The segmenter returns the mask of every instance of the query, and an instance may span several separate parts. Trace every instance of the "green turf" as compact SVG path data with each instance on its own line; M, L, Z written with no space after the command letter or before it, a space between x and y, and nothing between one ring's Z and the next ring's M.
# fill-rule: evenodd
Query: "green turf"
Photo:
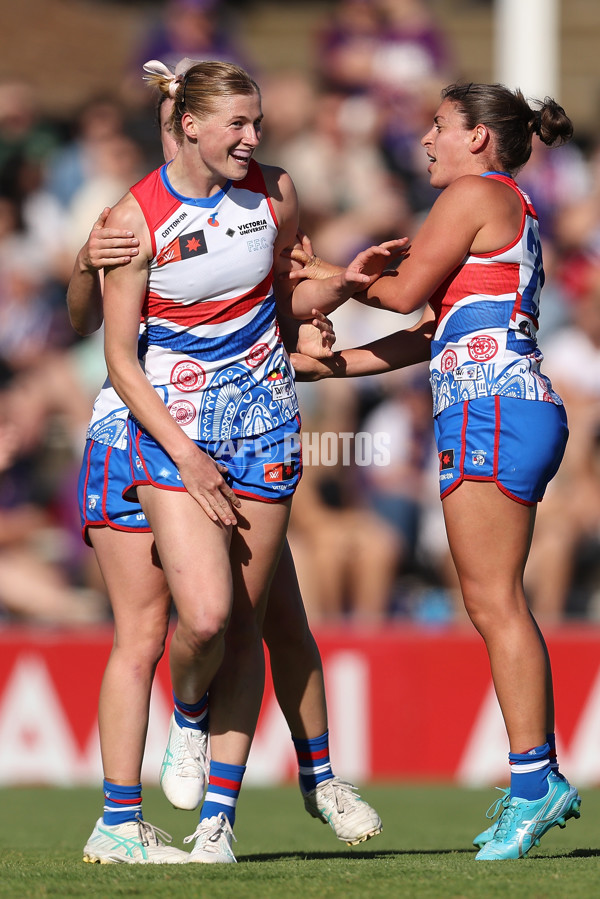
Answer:
M0 896L16 899L146 897L161 899L213 899L345 897L429 897L437 899L566 899L597 896L600 890L600 790L583 790L582 820L570 821L566 829L553 828L529 859L507 862L475 863L471 839L485 824L484 811L494 798L494 790L471 790L434 786L387 785L363 788L363 793L379 811L384 823L383 834L353 850L335 839L329 827L305 814L297 788L266 789L246 788L239 802L235 850L239 865L139 866L83 864L81 850L102 807L99 790L26 788L0 789ZM145 818L172 833L176 846L195 828L197 813L172 810L158 790L144 790Z

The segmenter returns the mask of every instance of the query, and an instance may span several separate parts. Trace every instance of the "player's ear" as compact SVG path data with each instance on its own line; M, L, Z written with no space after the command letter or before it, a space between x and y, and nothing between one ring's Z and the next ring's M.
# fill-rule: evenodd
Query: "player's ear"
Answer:
M197 123L189 112L184 112L181 119L181 126L185 136L193 140L197 139Z
M470 148L472 152L476 152L486 147L489 140L489 131L486 125L480 123L472 130Z

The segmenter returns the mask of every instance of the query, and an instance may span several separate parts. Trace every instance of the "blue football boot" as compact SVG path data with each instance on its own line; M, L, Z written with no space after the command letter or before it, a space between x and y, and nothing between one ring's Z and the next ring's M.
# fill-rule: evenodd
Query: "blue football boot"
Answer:
M579 818L581 802L578 792L560 775L551 772L548 776L548 790L546 795L536 800L527 800L515 797L510 799L502 812L492 839L484 845L476 855L476 860L491 860L514 859L525 857L533 846L539 845L540 840L549 829L556 825L564 827L567 819L572 817Z
M509 802L510 788L495 787L503 794L487 809L486 816L489 819L494 819L500 810L506 808ZM491 841L498 826L499 820L495 820L483 831L476 836L473 840L473 845L478 848L482 848L487 843Z

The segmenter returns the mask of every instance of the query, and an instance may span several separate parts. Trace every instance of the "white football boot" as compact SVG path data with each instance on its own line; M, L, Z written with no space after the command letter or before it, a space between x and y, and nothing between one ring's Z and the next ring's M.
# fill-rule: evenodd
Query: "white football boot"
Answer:
M316 788L304 795L305 809L314 817L331 826L337 838L351 845L357 845L382 832L382 823L376 811L358 795L357 788L350 783L337 777L318 784Z
M229 820L222 811L218 815L201 821L194 833L184 839L184 843L195 841L195 845L189 856L189 862L196 863L237 863L231 847L232 842L235 838Z
M208 735L205 731L179 726L173 714L170 721L168 741L163 760L160 775L160 784L165 795L175 808L192 810L198 807L203 797L206 779Z
M188 862L190 856L187 852L168 845L172 839L170 835L142 819L115 825L105 825L101 817L96 823L94 829L83 850L83 862L106 864L115 863L138 864L179 864Z

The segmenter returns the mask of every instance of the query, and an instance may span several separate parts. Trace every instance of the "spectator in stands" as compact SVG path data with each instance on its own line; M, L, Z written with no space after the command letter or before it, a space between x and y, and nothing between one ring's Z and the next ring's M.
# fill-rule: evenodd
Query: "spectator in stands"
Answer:
M21 427L23 404L17 421L10 413L13 402L9 388L0 391L0 621L11 621L50 625L74 625L101 621L107 618L107 605L102 593L74 584L70 576L68 535L60 528L53 513L53 492L48 482L53 476L59 476L59 469L52 469L53 455L44 451L42 443L31 450L22 445L23 432Z
M324 89L370 100L378 126L378 133L375 139L391 171L402 179L412 207L419 211L428 208L434 200L419 165L419 138L435 111L440 88L455 74L446 36L437 25L426 0L340 0L318 36L315 66Z
M37 107L35 94L31 86L22 81L7 81L0 84L0 193L7 195L19 200L27 186L14 174L24 170L25 166L41 166L59 143L57 128L43 119Z
M314 69L324 90L340 91L349 94L366 93L370 90L372 78L372 60L379 44L383 27L383 18L377 2L370 0L338 0L317 36Z
M289 538L310 623L334 622L344 619L359 622L381 623L388 614L401 551L400 537L394 527L368 505L360 483L362 456L367 454L370 462L373 447L370 441L364 446L361 438L355 437L360 430L358 393L347 381L328 381L309 391L299 391L303 421L303 481L294 501ZM387 460L387 445L382 448Z
M369 98L349 98L338 92L328 92L314 97L313 117L309 128L277 147L278 162L292 173L299 193L301 225L311 236L320 253L332 263L344 265L355 255L356 248L388 239L392 235L405 232L407 208L401 187L390 174L377 145L377 113Z
M109 138L124 133L124 112L117 100L109 95L97 95L86 100L76 116L73 128L73 136L50 156L45 167L45 187L60 203L64 209L68 209L76 193L94 173L97 163L96 157L98 145Z
M561 621L568 612L568 605L576 575L578 558L587 544L597 551L600 532L600 258L582 258L579 262L577 293L572 293L569 307L571 320L545 344L545 367L568 410L570 435L563 463L539 509L526 584L533 611L539 619L555 623ZM574 272L570 271L571 287L575 286Z

